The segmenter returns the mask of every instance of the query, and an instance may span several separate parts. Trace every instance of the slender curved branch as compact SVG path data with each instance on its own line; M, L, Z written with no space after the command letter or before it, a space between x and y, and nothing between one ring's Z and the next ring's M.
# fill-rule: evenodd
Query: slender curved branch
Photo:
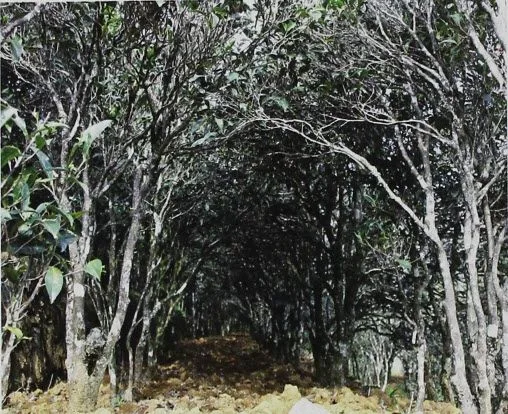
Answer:
M0 44L4 42L14 31L18 27L23 25L30 21L33 17L39 13L45 4L46 3L40 2L35 5L35 6L32 10L24 16L11 22L2 29L0 31Z

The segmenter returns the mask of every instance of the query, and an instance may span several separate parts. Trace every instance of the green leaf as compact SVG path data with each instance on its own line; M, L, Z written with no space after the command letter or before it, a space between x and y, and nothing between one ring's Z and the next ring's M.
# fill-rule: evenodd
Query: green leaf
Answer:
M220 21L220 17L219 16L215 14L211 14L209 18L208 23L209 27L213 29L214 28L217 26Z
M88 188L86 184L72 176L70 176L68 180L74 184L78 184L83 190L84 191L88 191Z
M222 133L224 129L224 120L219 118L215 118L215 121L218 127L220 132Z
M457 12L458 13L455 13L450 16L452 20L453 20L456 25L460 26L463 20L463 15L461 13Z
M239 74L236 72L232 72L227 75L228 82L230 82L237 81L239 78Z
M328 5L328 7L338 9L340 9L345 6L345 0L329 0Z
M29 236L33 234L33 232L30 224L28 223L24 223L18 227L18 232L20 235Z
M364 197L367 202L368 202L370 206L375 207L377 203L377 200L371 196L366 194Z
M282 23L285 33L287 33L289 32L296 27L296 23L294 21L290 20Z
M99 259L94 259L86 264L84 268L84 271L93 277L99 280L101 276L103 269L102 261Z
M19 61L23 53L23 49L22 40L19 36L13 36L10 41L10 45L12 56L13 54L13 59L15 62Z
M46 146L46 139L41 134L37 134L35 138L35 142L36 148L40 150Z
M17 109L16 109L12 107L7 107L6 109L2 109L0 112L0 127L3 127L16 113L17 115Z
M16 327L6 326L2 329L4 329L4 331L8 331L15 335L18 340L24 339L23 338L23 332L18 328Z
M71 227L73 226L75 218L74 217L71 213L65 211L59 208L57 208L57 211L65 217Z
M76 220L76 219L80 219L84 214L84 212L82 211L75 211L69 214L73 217L72 218Z
M23 118L21 118L16 112L16 114L13 118L13 120L18 127L19 128L20 128L24 135L25 136L29 135L26 127L26 124Z
M70 243L75 242L73 241L77 240L77 236L73 233L67 230L64 230L59 234L58 239L58 245L62 253L66 250Z
M412 267L411 263L407 260L403 259L397 259L397 262L406 274L407 273L411 271Z
M67 126L67 124L60 122L52 121L50 121L44 124L48 128L54 129L58 128L62 128Z
M208 132L205 136L193 142L191 146L192 148L195 147L206 144L207 143L211 140L216 137L217 134L214 132Z
M322 10L320 9L314 9L310 11L310 16L312 20L317 21L322 18Z
M21 187L21 200L22 204L21 208L23 212L24 211L28 209L30 202L30 189L27 183L25 181Z
M5 209L2 207L0 207L0 220L2 224L12 219L12 216L9 211Z
M289 104L287 100L283 97L277 96L273 97L272 96L272 101L278 106L285 112L289 109Z
M52 202L44 202L40 204L39 204L35 210L36 213L40 215L41 215L45 212L46 212L48 206L52 204Z
M27 225L31 226L35 220L38 216L37 212L31 208L28 208L24 210L19 212L21 218L25 221Z
M191 11L197 11L199 7L199 1L197 0L189 0L186 5L188 6Z
M42 223L45 229L52 235L55 240L58 240L58 236L61 226L60 222L60 218L55 219L46 219L42 221Z
M53 169L53 168L50 161L48 156L43 152L39 150L37 151L36 152L36 156L37 156L42 167L48 178L52 179L54 178Z
M222 18L226 18L228 15L228 11L226 8L219 6L215 6L212 11L217 17Z
M96 139L104 132L104 130L110 126L113 120L104 120L88 127L82 134L79 140L79 142L83 144L83 150L85 154L89 154L88 153L93 142Z
M52 266L48 268L45 277L45 286L49 296L50 303L54 303L55 300L59 294L62 289L63 285L63 273L57 268Z
M0 153L1 161L1 167L3 168L7 163L16 158L20 156L21 156L21 152L17 147L11 146L6 146L1 149L1 155Z

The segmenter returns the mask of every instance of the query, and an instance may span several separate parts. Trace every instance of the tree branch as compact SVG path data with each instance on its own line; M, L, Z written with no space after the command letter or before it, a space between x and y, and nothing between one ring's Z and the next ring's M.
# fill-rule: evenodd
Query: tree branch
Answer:
M0 44L4 42L13 32L16 28L29 22L33 17L39 13L44 5L44 3L40 2L35 5L31 12L20 18L11 22L0 31Z

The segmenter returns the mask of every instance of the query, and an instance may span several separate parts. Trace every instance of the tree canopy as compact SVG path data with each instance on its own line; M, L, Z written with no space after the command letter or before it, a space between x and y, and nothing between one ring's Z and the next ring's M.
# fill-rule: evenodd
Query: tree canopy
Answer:
M422 412L424 398L454 402L466 413L501 413L508 408L508 171L508 6L505 0L482 2L325 0L299 2L254 0L188 1L11 4L2 6L1 52L2 284L2 398L19 384L22 369L11 361L30 352L43 354L49 370L62 370L68 382L71 412L93 410L106 371L113 389L132 401L136 387L182 338L245 331L280 360L297 365L304 354L312 354L315 381L325 385L345 385L353 381L385 388L395 356L406 366L406 384L415 396L414 412ZM66 356L56 360L33 332L37 323ZM35 375L28 366L26 374L47 385L48 375Z

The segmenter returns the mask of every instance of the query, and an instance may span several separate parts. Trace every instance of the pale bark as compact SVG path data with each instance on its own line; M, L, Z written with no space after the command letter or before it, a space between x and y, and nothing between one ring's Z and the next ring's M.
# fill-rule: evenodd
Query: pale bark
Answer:
M108 200L108 205L110 224L110 239L108 255L109 264L108 273L109 278L106 293L107 302L106 307L107 328L109 329L110 324L114 314L114 308L116 303L115 296L116 277L118 272L117 241L117 218L112 200ZM116 398L118 391L117 367L115 350L113 350L110 363L109 363L108 368L111 396L112 399Z
M46 4L42 2L40 2L35 4L34 8L28 13L24 16L9 23L3 27L0 31L0 44L4 42L15 30L17 28L26 24L36 16Z
M488 241L489 261L487 278L491 279L494 287L495 297L499 306L501 318L501 338L498 338L499 334L497 324L493 324L490 328L490 332L497 344L496 348L500 348L501 352L501 365L504 379L501 394L501 401L497 412L501 413L508 410L508 281L504 280L504 285L501 285L498 273L498 267L501 251L506 244L506 227L504 224L496 236L490 218L490 210L486 201L484 205Z
M23 320L29 307L37 296L42 288L44 279L42 273L47 267L49 263L41 264L39 267L31 261L29 268L24 273L20 280L16 284L16 291L12 292L11 297L7 300L8 305L4 307L5 320L4 327L20 328ZM11 369L11 355L19 343L20 339L16 338L15 334L8 331L0 332L0 407L7 394ZM30 288L30 275L33 275L34 269L36 273L40 273L36 284ZM5 284L2 289L7 289ZM7 295L4 290L2 294ZM3 339L5 334L6 340ZM28 298L24 296L28 294Z
M163 225L170 211L170 205L173 187L171 187L165 196L160 201L159 196L162 191L162 186L168 178L162 173L157 180L155 195L154 209L150 227L149 250L149 254L147 274L143 289L135 310L132 322L127 335L127 345L129 365L127 387L124 394L125 401L132 401L134 387L138 384L141 377L143 366L144 352L146 348L146 342L151 321L156 315L160 308L161 304L157 301L155 308L151 309L153 303L152 299L157 282L155 277L159 270L162 260L159 253L158 246L161 242L161 237L163 230ZM141 322L141 333L137 344L132 344L132 335ZM180 174L181 170L177 169L175 176Z
M123 399L127 402L133 402L134 374L134 353L132 344L130 342L132 339L132 329L130 329L127 338L128 363L128 377L127 386L125 390L123 395Z
M349 148L342 143L333 143L326 139L320 131L314 129L310 123L300 120L287 121L280 119L271 119L266 117L258 120L271 123L279 128L288 130L302 137L311 142L328 147L334 152L345 155L369 172L383 188L389 197L398 204L423 231L433 243L436 250L439 267L443 282L445 295L444 305L453 352L454 372L452 382L456 388L461 407L465 414L477 414L477 408L469 385L467 380L465 356L456 304L456 299L449 259L436 225L435 198L432 183L432 174L428 149L429 143L427 138L419 138L418 145L423 162L424 172L422 177L418 171L412 169L413 173L419 174L417 178L423 187L425 194L425 217L423 222L418 216L401 197L396 194L379 172L367 159ZM311 132L307 134L304 129L295 127L293 123L300 124ZM411 166L412 162L406 157L407 164Z
M497 309L497 302L495 280L498 277L497 272L497 263L494 263L494 248L495 244L494 235L494 231L491 216L488 196L483 197L483 213L487 238L487 250L488 257L486 279L486 288L489 325L489 330L491 333L496 332L496 338L499 325L499 317Z
M418 348L417 357L417 387L418 387L416 403L415 404L415 414L424 414L423 405L425 398L425 391L426 387L425 380L425 363L426 345L426 341L422 334Z
M93 369L89 372L87 365L87 358L84 346L85 341L80 339L75 341L71 360L68 355L69 406L69 410L76 413L87 412L94 409L97 401L99 387L107 367L111 362L112 355L124 321L129 301L130 281L135 248L140 233L142 182L143 169L139 164L135 171L132 188L132 215L122 262L117 307L104 347ZM84 335L84 321L78 312L72 322L82 321L83 328L73 325L71 331ZM74 303L81 306L81 302L84 298L84 287L83 290L83 297L74 295Z
M503 93L506 107L505 116L506 127L508 128L508 0L497 0L494 5L490 2L482 1L481 5L488 13L493 24L494 30L501 44L502 55L500 60L493 55L481 41L470 15L475 4L460 0L455 3L467 18L468 26L468 34L472 41L474 46L479 54L487 64L490 71ZM487 228L487 238L490 267L487 276L487 295L489 310L489 334L497 336L496 330L498 322L497 308L494 304L492 291L494 286L499 302L502 324L502 362L504 381L501 405L497 412L508 410L508 324L508 286L502 290L497 277L497 263L493 265L493 237L492 224L490 220L490 211L484 207L485 224ZM483 359L484 353L486 361L484 369L482 360L480 376L480 388L481 396L480 401L481 411L487 413L491 407L488 394L494 390L488 390L485 381L490 381L490 386L495 387L495 378L493 358L488 359L486 342L487 330L480 311L481 303L476 295L476 286L473 286L475 308L480 315L479 347L478 352ZM470 272L474 261L475 239L476 235L473 231L473 243L468 254L467 263ZM472 202L469 203L470 211L472 215L473 225L477 226L475 214L476 200L471 210ZM508 191L508 167L507 169L506 187ZM506 147L508 150L508 136L505 136ZM508 151L505 158L508 165ZM474 187L470 187L470 192L474 191Z
M1 347L0 364L0 388L1 386L0 395L0 407L2 406L8 390L10 373L11 369L11 356L12 352L16 346L16 336L12 333L8 333L6 341L2 341Z
M91 239L93 233L92 202L89 192L86 188L83 192L83 203L82 232L79 239L69 245L69 252L71 268L71 275L67 280L66 330L66 343L67 349L66 366L68 379L69 397L69 407L75 412L85 412L96 405L90 399L94 392L98 392L101 378L89 377L87 367L85 346L86 342L85 319L85 275L83 271L90 251ZM62 192L61 206L68 211L73 211L67 194Z
M418 347L417 354L417 396L415 406L415 413L423 413L423 405L426 394L426 389L425 368L427 345L426 341L425 324L422 308L422 302L424 294L428 287L431 279L431 275L427 263L428 246L424 245L419 252L420 261L425 274L423 281L419 282L416 291L414 315L414 320L413 324L415 329L415 343ZM413 276L417 282L420 278L420 268L416 264L413 268Z
M142 309L142 316L139 321L137 311L127 337L128 345L127 343L129 361L128 382L124 395L125 401L132 401L134 389L143 378L144 359L147 346L150 325L152 321L156 316L161 308L161 302L157 301L152 308L152 290L154 287L150 285L147 294L139 301L139 309ZM141 332L137 344L133 345L131 342L132 335L139 322L141 322Z
M70 400L75 400L76 413L90 408L89 399L90 394L98 390L100 380L89 378L85 361L85 277L83 270L90 251L91 239L94 229L92 213L93 205L88 186L87 166L85 166L83 177L82 231L79 238L69 244L69 254L70 274L66 279L67 294L66 309L66 365ZM46 83L58 112L59 121L66 126L62 129L61 136L60 165L58 204L63 211L70 212L74 210L70 199L68 183L69 175L67 167L71 139L75 133L80 118L76 108L77 99L73 98L73 103L69 111L65 112L62 102L51 84ZM75 127L71 129L68 125L74 117L76 118ZM74 96L78 94L77 89Z
M161 308L162 304L160 301L157 301L151 310L147 304L152 302L146 302L145 305L142 327L140 338L136 349L135 358L135 363L134 380L136 384L144 378L143 374L144 360L146 354L148 362L149 358L149 354L148 343L150 331L149 330L151 322L155 319L157 315Z
M117 368L115 351L114 349L111 356L111 360L107 367L108 371L109 379L110 386L111 398L113 401L115 399L118 393L118 387Z
M141 376L143 357L141 350L143 349L143 344L146 339L146 335L151 319L151 313L149 307L151 304L152 295L154 287L153 280L154 273L159 263L155 263L156 235L153 228L150 235L150 250L148 264L149 268L148 272L141 296L136 306L132 322L127 335L127 345L129 366L128 371L128 381L124 396L125 401L132 401L134 388ZM132 336L139 323L142 323L140 340L139 338L137 345L132 343Z
M404 147L402 139L397 137L403 158L425 193L425 217L422 221L399 195L392 190L376 168L364 158L341 143L331 143L323 134L337 122L348 122L352 120L335 118L330 124L315 128L312 123L302 120L284 120L265 117L263 121L302 136L309 141L325 146L352 159L375 177L387 193L412 219L434 243L444 286L445 296L444 304L453 352L454 372L452 382L456 388L461 407L465 413L476 413L479 409L482 414L492 413L492 395L495 384L493 359L488 357L486 316L483 308L478 273L478 254L481 237L480 232L481 221L478 211L478 205L494 181L499 178L499 169L492 177L491 181L481 189L473 174L473 157L475 149L466 147L469 143L462 135L463 121L454 110L454 101L443 92L451 90L451 86L441 65L421 41L414 29L403 20L396 10L381 10L384 14L411 34L429 61L425 63L400 52L397 44L392 42L379 23L385 44L374 39L367 33L367 39L387 53L393 54L402 60L402 66L408 78L408 91L418 119L399 121L389 113L382 114L375 108L371 110L359 103L358 108L365 117L364 122L394 126L397 135L398 125L405 125L409 130L416 131L416 137L424 135L424 139L418 138L418 147L421 157L421 163L417 168ZM436 218L436 201L433 189L431 163L429 157L429 137L436 139L455 153L454 166L458 169L462 187L462 195L465 202L463 243L465 250L465 261L470 302L470 322L468 329L473 347L473 365L470 370L478 377L478 407L477 408L468 379L462 335L458 319L454 286L449 257L445 248L445 241L439 233ZM444 108L453 116L451 139L447 138L426 122L419 107L417 95L411 89L412 79L411 70L424 78L438 95ZM492 16L500 39L508 40L508 17L506 0L502 0ZM480 55L484 57L508 99L506 88L506 78L500 78L500 73L508 71L492 66L493 61L479 46L477 38L471 30L473 45L478 47ZM411 11L408 2L400 6ZM433 4L430 0L428 9L432 12ZM492 291L492 283L486 287ZM432 25L428 25L429 31L432 32ZM508 55L505 47L505 62ZM417 11L412 9L414 18ZM493 315L498 310L490 310ZM503 24L495 23L502 20Z

